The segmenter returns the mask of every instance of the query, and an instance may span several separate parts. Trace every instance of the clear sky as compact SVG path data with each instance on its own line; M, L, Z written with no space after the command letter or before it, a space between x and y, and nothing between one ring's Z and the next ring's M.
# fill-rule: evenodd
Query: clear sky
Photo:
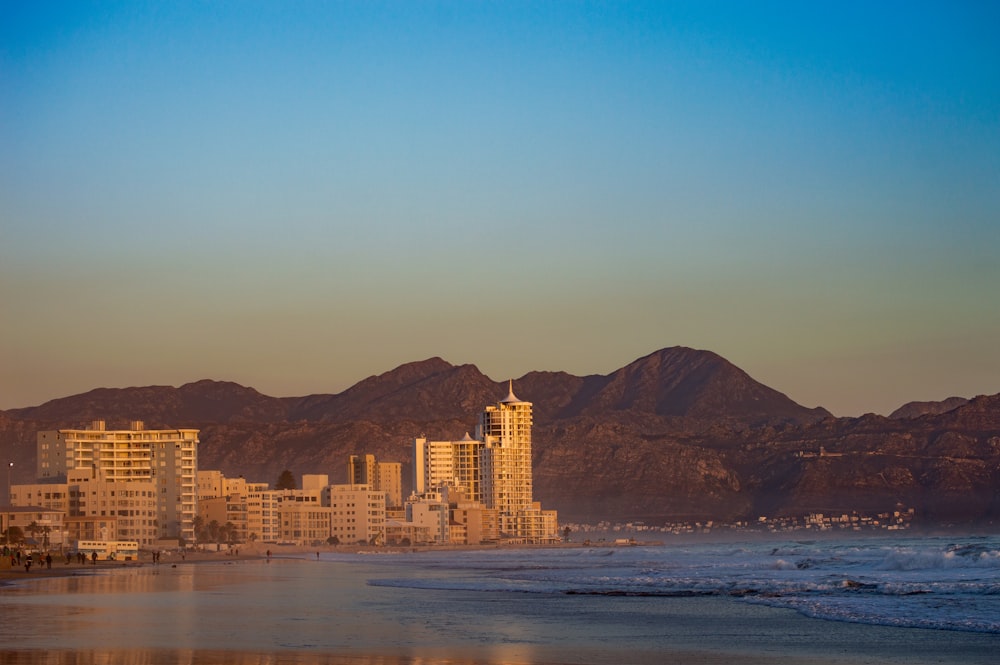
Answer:
M1 2L0 7L0 409L28 406L98 387L177 385L203 378L232 380L278 397L337 391L403 363L438 356L454 364L472 363L498 382L534 369L603 375L659 348L680 345L712 350L796 401L842 414L887 413L906 401L1000 393L1000 4L993 2L348 2Z

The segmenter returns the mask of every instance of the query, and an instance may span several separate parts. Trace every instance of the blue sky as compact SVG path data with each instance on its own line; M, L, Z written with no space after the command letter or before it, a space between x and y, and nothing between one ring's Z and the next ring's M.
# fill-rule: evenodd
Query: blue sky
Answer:
M278 396L340 391L367 376L431 356L475 365L497 381L536 369L602 375L661 347L682 345L712 350L799 402L845 415L890 411L906 401L1000 393L1000 41L1000 10L995 3L727 2L609 3L374 2L2 3L0 17L0 408L27 406L101 386L176 385L202 378L232 380Z

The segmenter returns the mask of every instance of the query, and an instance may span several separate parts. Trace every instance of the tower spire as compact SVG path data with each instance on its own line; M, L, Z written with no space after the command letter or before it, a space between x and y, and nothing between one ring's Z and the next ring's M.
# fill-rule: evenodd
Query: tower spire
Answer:
M513 403L522 402L515 395L513 392L512 379L509 379L509 390L508 394L500 403Z

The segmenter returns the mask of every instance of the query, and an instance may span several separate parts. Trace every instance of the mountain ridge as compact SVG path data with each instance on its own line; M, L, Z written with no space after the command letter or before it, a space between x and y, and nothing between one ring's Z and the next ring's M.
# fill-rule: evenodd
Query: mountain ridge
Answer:
M404 364L383 373L365 378L340 393L275 398L234 382L203 379L174 388L167 386L120 388L97 388L79 395L58 398L36 406L0 411L18 418L38 420L77 420L81 426L106 417L102 412L121 413L129 408L128 396L136 396L133 420L149 420L165 427L171 419L204 422L299 420L335 421L364 419L379 422L387 419L467 417L493 401L502 383L492 381L472 364L454 365L437 357ZM516 392L545 394L535 411L543 420L603 415L614 412L700 418L752 419L777 417L805 421L832 415L824 409L802 407L783 394L757 382L717 354L684 347L670 347L651 353L609 374L579 377L563 372L530 372L514 380Z
M635 518L653 523L678 519L752 519L762 515L894 510L910 506L928 523L992 523L1000 518L1000 395L975 397L953 408L896 418L870 414L857 418L836 418L823 408L807 408L755 380L714 352L671 346L649 354L605 375L576 376L563 372L533 371L513 380L517 396L534 404L533 458L535 498L570 521L626 521ZM110 429L125 428L131 420L144 420L147 427L192 427L200 429L199 467L271 482L285 468L296 474L327 473L333 483L345 481L348 455L368 453L403 465L404 491L410 486L413 437L453 440L473 430L478 412L507 395L508 385L485 376L473 364L453 365L435 356L368 377L340 393L276 398L232 382L203 380L176 387L158 386L118 389L101 388L27 408L0 411L0 442L15 462L15 482L28 482L35 464L35 432L44 429L87 427L92 420L106 420Z

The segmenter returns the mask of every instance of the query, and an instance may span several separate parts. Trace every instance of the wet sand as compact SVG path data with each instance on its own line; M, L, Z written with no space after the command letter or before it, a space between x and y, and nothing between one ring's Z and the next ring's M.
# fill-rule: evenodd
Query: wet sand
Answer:
M180 561L112 563L82 566L53 563L53 571L6 571L0 594L0 662L27 665L102 663L231 663L241 665L477 665L489 663L587 665L689 663L696 665L787 665L801 663L816 665L949 663L979 665L995 662L1000 636L984 634L860 625L809 619L791 611L715 598L603 598L415 590L369 586L365 580L394 571L361 564L278 558L268 563L258 552L242 552L240 557L213 553L191 555Z

